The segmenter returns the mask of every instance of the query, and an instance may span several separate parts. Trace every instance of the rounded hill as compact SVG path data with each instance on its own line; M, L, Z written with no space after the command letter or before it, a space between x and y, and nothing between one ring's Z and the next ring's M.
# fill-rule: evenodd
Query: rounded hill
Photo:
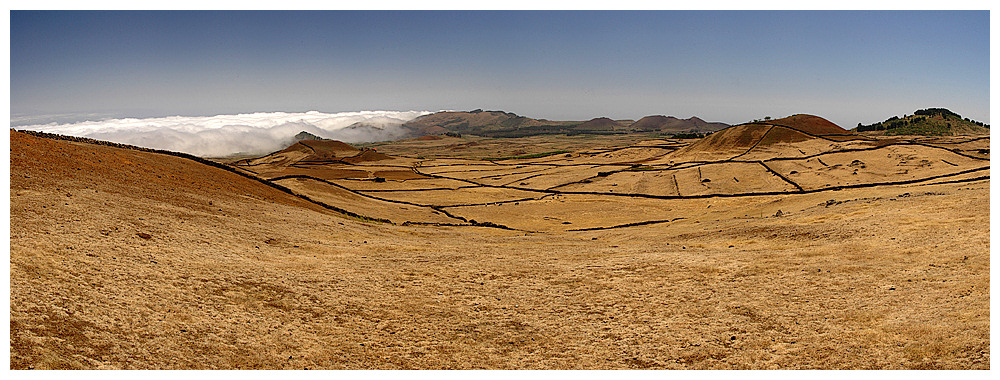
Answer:
M681 119L671 116L654 115L644 117L629 126L629 129L640 131L654 131L675 133L682 132L708 132L720 130L730 126L724 123L714 122L707 122L697 117L693 117L686 119Z
M803 114L794 115L779 119L754 123L759 124L779 126L790 128L806 133L817 136L844 135L852 135L850 131L844 129L836 124L818 116Z
M621 127L619 123L609 118L605 117L599 117L587 121L579 125L574 129L583 130L594 130L607 131L614 130Z
M698 156L698 159L713 160L738 157L756 150L768 149L780 145L800 144L811 141L843 141L860 137L823 118L812 115L799 114L779 119L747 123L734 126L718 131L676 152L678 157L693 156ZM783 154L779 152L774 153L779 156Z

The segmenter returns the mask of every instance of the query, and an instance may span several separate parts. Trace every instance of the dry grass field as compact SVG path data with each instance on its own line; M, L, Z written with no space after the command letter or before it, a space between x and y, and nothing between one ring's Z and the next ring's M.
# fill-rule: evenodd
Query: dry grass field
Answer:
M672 140L645 135L426 138L370 145L359 150L328 142L306 141L265 157L236 161L228 171L182 157L11 133L11 369L990 369L989 137L867 138L831 129L823 121L800 116L723 130L701 140Z

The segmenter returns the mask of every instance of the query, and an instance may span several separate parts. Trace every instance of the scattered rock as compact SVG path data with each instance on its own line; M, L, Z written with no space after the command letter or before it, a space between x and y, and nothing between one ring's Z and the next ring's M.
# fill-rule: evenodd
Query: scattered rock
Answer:
M152 235L145 233L139 232L141 233L137 233L137 236L143 239L148 240L152 238Z
M786 215L779 209L775 214L774 216L776 217L780 217L784 215Z

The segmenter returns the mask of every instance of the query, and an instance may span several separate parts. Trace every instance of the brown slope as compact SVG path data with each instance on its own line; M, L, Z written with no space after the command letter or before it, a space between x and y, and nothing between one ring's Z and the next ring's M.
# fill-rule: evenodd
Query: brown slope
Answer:
M646 116L637 121L630 126L630 128L643 131L657 131L662 129L664 125L665 125L673 118L661 115L654 115L652 116Z
M274 167L287 166L300 162L319 162L335 160L356 155L361 151L348 144L335 140L303 140L295 143L284 149L259 158L242 160L235 163L235 165L243 167L268 166Z
M628 128L643 131L680 132L709 132L723 129L729 127L727 124L715 122L709 123L697 117L692 117L688 119L679 119L673 116L653 115L644 117L638 121L630 125Z
M714 133L678 151L679 154L686 151L697 152L709 152L739 150L745 150L749 149L762 139L773 126L758 124L745 124L731 127Z
M354 164L365 162L371 162L385 160L393 158L385 154L379 153L377 151L370 149L365 149L358 154L350 157L343 158L342 161Z
M334 140L324 140L322 141L301 141L295 144L304 146L311 151L311 155L303 161L326 161L355 155L359 153L359 149L355 148L348 144Z
M761 124L772 125L776 125L789 127L806 133L819 136L840 135L853 135L850 131L846 130L835 124L821 117L805 114L797 114L783 118L764 122Z
M600 118L595 118L582 123L574 128L578 130L593 130L608 131L617 129L622 127L621 124L609 118L605 117L598 117Z
M273 295L286 288L282 282L292 273L285 266L314 258L315 237L304 230L342 236L345 242L375 227L332 215L323 208L249 178L190 159L164 154L46 138L10 131L10 369L70 369L259 368L275 362L283 353L270 348L272 322L278 323ZM223 345L215 336L225 336Z
M537 120L502 111L488 111L476 110L468 112L445 111L419 117L403 124L403 125L419 134L439 134L449 131L460 132L466 132L487 129L498 129L542 125L543 123Z
M131 197L143 197L180 206L203 210L213 209L204 199L226 199L238 196L320 210L321 207L254 180L229 171L200 163L193 160L169 155L122 148L38 137L12 130L10 134L11 150L11 190L35 190L55 188L67 190L69 194L78 191L106 192Z
M776 120L743 124L721 130L677 151L671 158L702 160L716 160L730 158L747 153L754 149L764 149L781 144L794 144L817 140L824 141L829 139L837 141L848 139L861 138L829 121L817 116L800 114ZM780 151L776 155L781 156Z

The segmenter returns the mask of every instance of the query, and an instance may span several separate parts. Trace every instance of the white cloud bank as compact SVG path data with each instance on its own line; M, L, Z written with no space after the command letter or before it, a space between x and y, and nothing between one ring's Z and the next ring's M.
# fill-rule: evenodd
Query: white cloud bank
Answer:
M279 112L193 117L178 116L140 119L135 118L113 119L63 124L24 125L16 128L103 140L151 148L183 152L205 157L221 157L238 153L263 154L282 149L293 141L293 136L303 130L321 137L352 143L392 140L401 137L407 132L400 125L404 122L433 112L427 111L368 111L329 113L310 111L303 113L291 113Z

